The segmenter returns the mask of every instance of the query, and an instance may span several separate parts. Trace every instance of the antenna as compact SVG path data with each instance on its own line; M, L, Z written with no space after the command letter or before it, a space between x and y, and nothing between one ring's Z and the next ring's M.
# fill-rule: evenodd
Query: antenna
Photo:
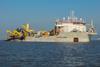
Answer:
M74 14L76 13L73 11L71 11L70 16L71 19L74 19L75 18Z
M92 28L94 27L93 22L93 20L91 20L91 24Z
M65 17L63 17L63 20L65 20Z

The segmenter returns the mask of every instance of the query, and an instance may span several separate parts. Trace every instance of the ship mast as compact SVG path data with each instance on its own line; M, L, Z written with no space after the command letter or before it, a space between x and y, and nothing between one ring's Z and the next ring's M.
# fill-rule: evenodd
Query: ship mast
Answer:
M75 13L76 12L72 11L70 13L70 17L69 15L68 20L72 20L70 21L73 22L77 21L77 17L75 17Z
M74 19L75 18L74 14L76 13L73 11L71 11L70 15L70 19Z
M94 28L93 20L91 20L91 27Z

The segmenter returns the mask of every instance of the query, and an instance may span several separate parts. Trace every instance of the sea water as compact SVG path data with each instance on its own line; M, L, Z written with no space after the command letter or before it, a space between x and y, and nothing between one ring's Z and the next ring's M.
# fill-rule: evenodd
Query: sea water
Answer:
M100 41L98 40L94 40L96 41L93 41L89 43L49 43L33 42L17 42L11 41L13 42L0 41L0 67L100 67Z

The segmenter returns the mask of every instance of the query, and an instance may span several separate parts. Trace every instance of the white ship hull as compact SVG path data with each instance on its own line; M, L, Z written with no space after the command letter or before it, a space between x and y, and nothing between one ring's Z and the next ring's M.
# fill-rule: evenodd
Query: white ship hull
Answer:
M27 38L23 41L30 42L89 42L90 40L90 38L88 34L87 33L75 32L76 33L72 32L70 33L64 33L57 36L53 36L45 37L37 37L39 38L33 37L25 37Z

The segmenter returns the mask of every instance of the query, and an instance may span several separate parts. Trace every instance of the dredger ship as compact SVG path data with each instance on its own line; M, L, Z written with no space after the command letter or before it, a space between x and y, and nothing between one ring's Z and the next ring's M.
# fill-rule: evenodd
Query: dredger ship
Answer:
M28 24L21 25L23 26L12 31L8 30L7 29L8 36L7 41L14 41L12 40L20 41L35 42L90 42L91 38L90 40L91 36L92 36L96 35L96 31L94 25L93 26L93 21L89 22L91 23L87 23L81 18L76 18L78 17L74 16L74 12L72 11L71 15L66 18L65 17L62 19L57 19L55 23L55 25L53 29L49 31L35 31L31 29L30 30L30 25Z

